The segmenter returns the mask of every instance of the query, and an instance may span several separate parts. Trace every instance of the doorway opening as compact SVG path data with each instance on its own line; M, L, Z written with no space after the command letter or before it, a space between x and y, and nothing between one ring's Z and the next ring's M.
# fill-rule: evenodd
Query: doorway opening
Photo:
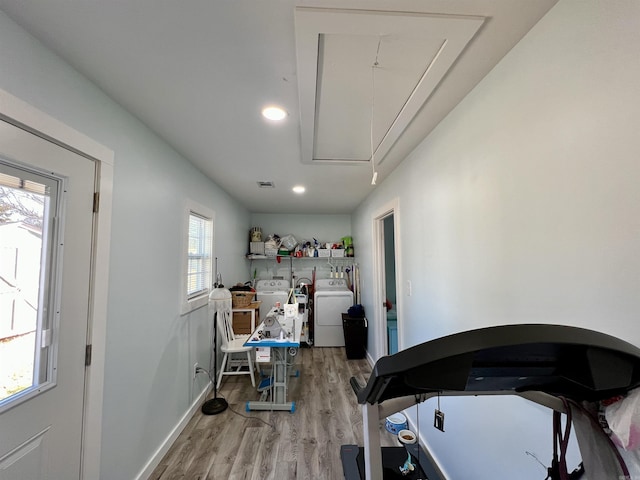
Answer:
M398 209L398 201L397 199L384 206L374 218L374 276L376 288L374 296L375 312L375 318L380 320L377 323L378 350L379 356L396 353L401 347L401 340L400 296L397 289L398 269L398 256L397 239L399 218Z
M387 354L391 355L398 352L397 314L396 278L395 249L394 215L392 214L383 219L384 243L385 283L385 306L386 316L385 314L387 337Z

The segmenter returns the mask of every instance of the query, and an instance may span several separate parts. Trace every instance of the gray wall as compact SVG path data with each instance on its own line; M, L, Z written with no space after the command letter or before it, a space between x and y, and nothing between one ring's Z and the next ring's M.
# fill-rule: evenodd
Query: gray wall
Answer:
M610 2L579 0L561 0L354 213L353 227L361 258L371 258L371 221L378 208L397 197L400 204L400 232L398 238L402 279L398 286L398 303L402 302L404 326L399 343L406 347L446 334L489 325L531 322L567 324L603 331L640 346L640 297L637 292L640 278L640 137L636 128L640 122L640 54L640 2L633 0ZM544 478L544 469L527 451L548 464L551 457L550 417L546 411L517 399L447 399L440 403L446 415L446 434L432 428L434 402L420 408L420 433L452 479ZM363 286L373 284L371 266L362 261ZM365 289L363 302L367 311L372 311L372 291ZM404 289L407 279L413 283L413 295L409 297ZM409 411L414 420L418 411ZM375 359L381 352L371 351Z
M182 230L185 201L189 199L216 211L215 253L220 259L220 270L226 280L242 279L245 269L241 260L246 248L245 239L249 224L249 213L145 127L85 79L0 13L0 87L115 151L114 191L107 335L102 452L102 480L118 480L135 478L205 386L205 375L194 386L191 380L192 364L197 361L205 367L209 364L209 326L205 307L183 317L179 315L181 270Z

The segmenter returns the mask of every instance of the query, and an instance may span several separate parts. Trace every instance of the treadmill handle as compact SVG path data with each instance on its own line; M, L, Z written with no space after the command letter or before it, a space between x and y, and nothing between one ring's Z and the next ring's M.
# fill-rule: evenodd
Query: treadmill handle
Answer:
M355 377L351 377L350 380L350 384L357 397L359 393L363 388Z

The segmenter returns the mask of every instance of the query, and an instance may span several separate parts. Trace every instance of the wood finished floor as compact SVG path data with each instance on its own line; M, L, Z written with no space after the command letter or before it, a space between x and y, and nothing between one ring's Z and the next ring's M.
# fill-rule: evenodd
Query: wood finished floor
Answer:
M344 479L339 451L342 444L363 444L361 409L349 384L349 379L354 375L362 384L368 379L371 369L366 359L347 361L344 348L302 348L295 359L301 376L291 377L289 385L289 398L297 403L295 412L245 412L245 402L258 399L259 395L251 385L248 376L226 377L223 381L219 394L225 397L233 410L251 418L245 418L236 414L229 409L219 415L207 416L198 411L149 478L153 480L183 479L188 480L232 480ZM393 445L396 439L381 427L382 445ZM271 423L274 428L256 419Z

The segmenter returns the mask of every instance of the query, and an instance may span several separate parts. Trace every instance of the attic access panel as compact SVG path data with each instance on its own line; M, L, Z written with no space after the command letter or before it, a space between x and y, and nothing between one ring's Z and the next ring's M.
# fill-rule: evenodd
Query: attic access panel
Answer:
M298 7L296 11L296 29L301 118L302 157L304 163L321 163L326 162L352 164L370 162L373 143L376 164L380 164L390 149L439 84L450 68L484 22L483 17L397 12L319 9Z

